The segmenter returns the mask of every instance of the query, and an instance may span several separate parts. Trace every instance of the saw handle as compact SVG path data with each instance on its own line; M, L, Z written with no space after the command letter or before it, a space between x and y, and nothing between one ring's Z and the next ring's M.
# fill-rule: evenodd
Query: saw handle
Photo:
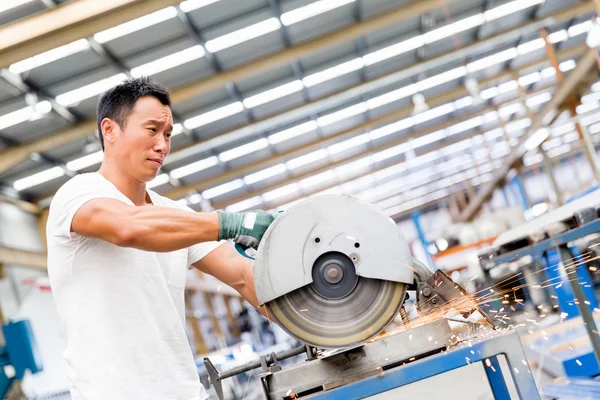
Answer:
M250 259L254 261L255 259L255 258L248 255L246 251L249 247L244 246L238 243L235 243L234 247L238 252L240 254L246 258Z

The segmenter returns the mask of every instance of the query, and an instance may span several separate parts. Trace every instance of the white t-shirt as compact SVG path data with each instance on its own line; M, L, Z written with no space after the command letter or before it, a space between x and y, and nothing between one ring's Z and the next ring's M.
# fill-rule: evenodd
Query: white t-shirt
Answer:
M77 210L88 201L99 198L112 198L133 205L113 184L97 173L77 175L62 186L55 195L50 206L47 228L48 256L48 271L53 294L61 321L66 342L65 358L68 364L72 398L76 400L138 400L202 400L208 397L199 380L197 369L185 332L184 289L188 267L202 258L221 244L216 242L201 243L188 248L168 253L158 253L116 246L105 241L83 237L71 231L71 222ZM148 189L149 195L154 205L194 211Z

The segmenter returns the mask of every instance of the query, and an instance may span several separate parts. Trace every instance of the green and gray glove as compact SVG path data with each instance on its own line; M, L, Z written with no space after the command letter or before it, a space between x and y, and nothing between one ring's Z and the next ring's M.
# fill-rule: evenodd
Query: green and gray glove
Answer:
M245 247L250 247L257 249L259 244L268 228L278 215L259 210L254 211L244 212L238 213L218 211L220 223L219 235L218 240L225 240L230 239L234 242Z

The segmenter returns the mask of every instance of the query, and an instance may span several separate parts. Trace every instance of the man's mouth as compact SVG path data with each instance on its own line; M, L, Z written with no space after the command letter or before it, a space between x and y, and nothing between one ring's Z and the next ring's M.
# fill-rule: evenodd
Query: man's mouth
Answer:
M163 162L162 160L158 159L150 159L148 160L158 165L159 166L161 166Z

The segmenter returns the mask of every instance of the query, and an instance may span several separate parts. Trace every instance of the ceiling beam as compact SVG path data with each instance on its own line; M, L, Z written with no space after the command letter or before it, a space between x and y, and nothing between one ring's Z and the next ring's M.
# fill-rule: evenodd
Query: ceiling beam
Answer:
M47 267L47 257L46 253L36 252L0 246L0 264L20 266L46 271Z
M319 174L374 154L395 146L400 145L414 139L422 137L434 132L451 127L458 123L463 122L488 112L492 112L496 108L506 104L515 102L516 99L510 99L503 103L494 106L490 106L478 111L463 115L462 117L439 123L429 128L423 130L411 132L378 146L370 146L367 151L342 158L318 168L306 172L302 174L295 175L290 179L259 188L220 202L213 202L212 204L215 209L223 209L228 206L239 202L248 199L293 183L297 183L311 176ZM458 135L448 140L444 140L432 147L430 145L424 149L419 151L415 151L415 155L420 156L442 149L446 147L471 138L480 134L477 130L470 134L465 136ZM360 175L351 177L346 180L333 182L325 187L319 185L317 192L346 183L360 177ZM374 173L404 161L406 160L404 156L401 161L387 162L377 168L370 169L367 173ZM533 95L539 93L548 91L550 87L547 87L528 94ZM303 194L295 198L286 200L284 204L302 198L305 194ZM281 205L280 203L269 203L268 207L271 208Z
M164 194L174 199L179 199L194 191L201 191L274 165L284 161L324 147L330 144L349 138L366 131L374 129L401 119L410 116L413 111L413 106L390 112L356 126L300 146L248 165L231 169L219 175L194 183L178 187ZM463 86L427 100L428 104L434 107L470 94ZM479 82L481 88L485 88L503 80L512 78L515 71L506 71ZM567 59L581 55L588 48L584 45L557 53L561 59ZM529 70L535 68L539 68L550 63L546 59L521 66L516 72ZM492 107L489 111L493 111Z
M142 16L172 5L178 4L182 0L79 0L65 3L31 16L0 27L0 67L6 67L13 63L69 43Z
M530 137L544 125L547 117L557 109L572 92L582 79L584 79L589 72L596 63L597 49L589 49L579 61L576 68L569 74L560 86L552 98L536 115L526 134L520 141L515 150L507 159L506 165L501 169L495 173L493 179L487 183L467 207L459 216L459 222L465 222L470 220L475 216L482 206L492 195L497 185L503 181L511 169L520 163L526 152L524 145L528 138Z
M433 68L465 56L476 49L488 48L513 35L521 35L523 29L535 31L542 27L569 20L579 15L593 11L593 6L588 2L557 13L540 20L526 23L507 32L434 58L377 79L377 87L373 87L373 82L368 82L294 109L219 135L211 139L196 143L172 153L167 160L168 163L214 148L226 143L253 135L299 119L309 114L339 105L370 90L383 88L426 68ZM374 18L355 24L350 27L289 48L273 55L214 75L210 77L173 90L171 94L172 101L175 105L233 82L247 78L314 53L331 47L338 43L353 40L367 33L388 27L401 20L422 13L439 6L446 1L420 1ZM0 152L0 174L27 158L33 152L42 152L79 138L86 137L96 130L96 121L90 120L46 137L15 147Z

